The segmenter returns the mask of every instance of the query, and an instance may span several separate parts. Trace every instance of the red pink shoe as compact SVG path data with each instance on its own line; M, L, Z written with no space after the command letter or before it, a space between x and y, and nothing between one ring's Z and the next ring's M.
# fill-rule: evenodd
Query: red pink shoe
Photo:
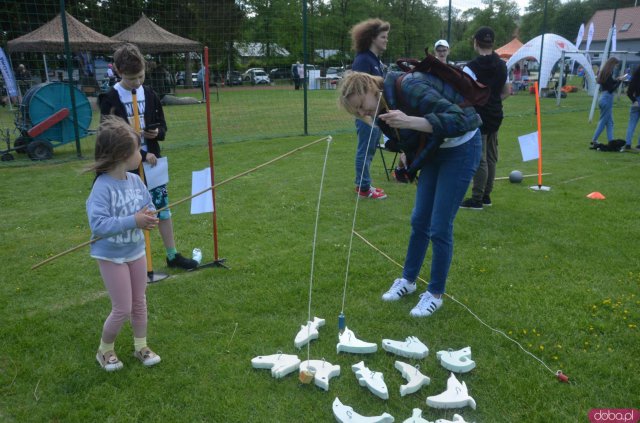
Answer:
M386 199L387 197L386 193L382 190L377 189L373 187L370 187L368 191L359 191L358 193L361 199L362 198L366 198L378 200Z

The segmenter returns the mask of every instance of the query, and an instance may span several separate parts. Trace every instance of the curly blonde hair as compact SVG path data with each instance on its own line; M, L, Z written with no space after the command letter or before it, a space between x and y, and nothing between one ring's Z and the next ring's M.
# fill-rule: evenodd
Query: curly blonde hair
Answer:
M380 33L390 31L390 23L376 18L377 19L369 19L359 23L352 27L351 32L350 30L352 41L352 47L357 53L369 50L373 41Z
M352 107L348 100L348 98L354 95L359 96L363 96L370 92L378 92L382 90L383 84L383 78L365 73L352 71L347 71L340 82L338 88L339 95L338 100L339 106L349 113L355 116L357 112Z

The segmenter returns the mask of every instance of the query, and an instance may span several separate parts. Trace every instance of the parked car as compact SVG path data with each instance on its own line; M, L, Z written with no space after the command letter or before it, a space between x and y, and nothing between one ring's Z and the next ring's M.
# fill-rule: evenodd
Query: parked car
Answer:
M225 81L225 85L231 86L236 85L242 85L243 83L243 77L241 73L236 71L228 71L226 74Z
M280 79L291 79L292 77L291 71L287 69L281 68L275 68L269 71L269 76L271 80Z
M175 78L177 86L178 85L185 85L185 73L184 71L181 71L177 72ZM191 84L196 87L199 86L199 85L196 72L192 72L194 73L191 73Z
M255 85L260 84L270 84L270 80L268 75L264 71L260 70L257 70L252 72L251 83Z
M253 81L252 80L252 76L253 72L258 71L263 71L264 73L264 69L262 68L249 68L248 70L244 72L243 76L243 80L249 82Z
M344 72L344 68L340 67L329 67L326 72L326 77L339 79L343 77Z
M210 70L209 85L211 86L215 84L221 83L223 79L223 74L212 70Z

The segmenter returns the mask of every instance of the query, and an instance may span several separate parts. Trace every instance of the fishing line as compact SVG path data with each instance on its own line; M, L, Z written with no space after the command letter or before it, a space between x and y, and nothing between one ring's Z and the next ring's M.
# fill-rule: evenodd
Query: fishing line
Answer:
M510 337L502 331L491 326L485 322L474 312L467 306L452 296L444 292L444 295L462 307L472 315L477 320L483 325L492 331L501 335L516 345L524 352L538 362L558 378L561 382L568 382L568 378L563 374L561 370L554 371L541 359L523 347L521 343ZM403 266L358 233L354 231L353 233L357 236L364 242L384 257L403 270ZM427 281L418 276L417 280L419 280L427 285Z
M320 208L323 189L323 185L325 178L326 168L328 160L329 149L331 144L332 138L330 135L327 139L327 143L321 179L316 210L316 215L312 247L311 262L310 277L308 299L308 305L307 334L309 338L311 327L311 311L312 295L314 271L316 246L317 241L318 227L320 212ZM310 357L310 347L311 343L309 339L307 343L307 363L309 363Z
M360 176L360 183L358 187L358 191L356 194L356 201L354 211L348 251L343 292L341 311L339 317L339 329L341 333L346 328L344 312L347 286L350 266L350 260L352 251L353 237L355 230L355 226L360 195L360 188L362 183L362 179L372 138L374 132L375 122L378 115L380 104L383 96L380 90L374 115L372 118L371 129L365 153L364 161Z

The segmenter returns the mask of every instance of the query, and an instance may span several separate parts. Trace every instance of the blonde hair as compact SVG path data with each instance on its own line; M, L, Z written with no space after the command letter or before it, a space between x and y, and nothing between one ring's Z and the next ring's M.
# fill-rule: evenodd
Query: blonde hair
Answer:
M377 19L369 19L355 25L350 31L352 39L352 48L357 52L361 52L369 50L373 41L380 33L390 31L390 26L389 22L384 21Z
M338 88L339 95L338 102L339 106L349 113L355 116L357 111L353 109L348 100L352 96L364 96L370 92L378 92L382 90L383 85L383 81L382 77L376 76L361 72L347 71L340 82Z
M140 138L133 128L123 119L114 115L104 116L97 133L95 148L95 162L86 169L87 172L95 171L96 176L111 171L120 163L133 155L139 147L140 142Z
M116 49L113 58L115 67L120 74L136 74L145 70L146 63L144 57L136 45L129 43L125 43Z

